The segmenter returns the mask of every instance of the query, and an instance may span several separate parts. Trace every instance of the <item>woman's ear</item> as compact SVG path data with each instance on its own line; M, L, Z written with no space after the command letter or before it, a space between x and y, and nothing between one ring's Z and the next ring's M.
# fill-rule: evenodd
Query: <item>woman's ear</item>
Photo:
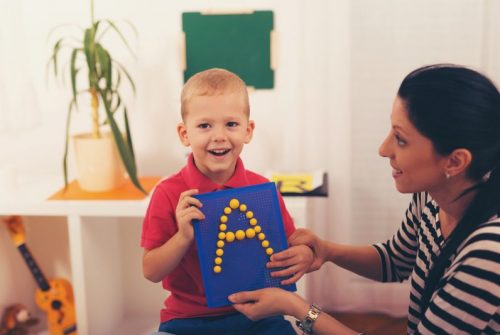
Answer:
M472 161L472 156L471 152L467 149L459 148L460 149L455 149L452 153L448 155L448 159L445 168L445 175L452 177L465 172L470 165Z
M252 120L248 120L246 132L245 141L244 143L246 144L250 143L251 140L253 136L253 131L255 128L255 122Z
M184 123L182 122L177 125L177 131L179 138L181 142L184 146L190 146L190 143L187 132L187 129Z

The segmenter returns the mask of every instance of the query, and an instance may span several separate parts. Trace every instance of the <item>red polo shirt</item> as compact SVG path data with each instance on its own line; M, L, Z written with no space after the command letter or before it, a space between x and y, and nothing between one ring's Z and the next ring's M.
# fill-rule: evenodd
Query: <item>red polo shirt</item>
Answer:
M245 169L242 160L238 159L233 176L223 185L216 184L198 170L194 163L193 156L189 156L187 165L177 173L161 182L156 186L151 198L143 223L141 242L141 246L146 249L153 249L162 245L178 231L175 215L175 210L181 193L189 189L198 189L200 193L210 192L223 189L240 187L264 183L269 181L264 177ZM193 242L184 257L176 268L166 277L162 281L163 288L171 293L164 302L165 306L161 311L161 323L176 318L185 318L221 315L234 312L233 307L207 308L205 293L203 286L198 256L195 244ZM289 237L295 230L292 218L286 209L282 196L278 193L279 200L286 236Z

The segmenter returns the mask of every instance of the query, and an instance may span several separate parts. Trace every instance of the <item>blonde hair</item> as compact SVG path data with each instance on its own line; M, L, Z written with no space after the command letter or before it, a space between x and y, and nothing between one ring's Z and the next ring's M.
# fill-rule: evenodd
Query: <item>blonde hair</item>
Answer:
M246 86L242 79L238 76L230 71L218 68L207 69L192 76L185 84L181 93L181 114L183 121L187 113L187 105L192 98L196 96L207 96L218 95L228 93L240 93L244 101L245 107L244 113L249 116L250 111L248 93Z

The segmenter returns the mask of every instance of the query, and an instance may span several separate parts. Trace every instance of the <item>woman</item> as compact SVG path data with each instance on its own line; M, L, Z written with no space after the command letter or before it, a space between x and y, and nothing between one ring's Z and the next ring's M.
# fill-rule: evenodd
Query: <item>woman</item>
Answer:
M408 334L500 334L500 94L489 79L475 71L454 65L433 65L420 68L412 72L403 80L394 103L391 118L391 131L380 147L379 155L389 158L396 187L401 193L414 193L400 228L389 242L369 246L345 246L321 240L310 231L300 230L290 237L290 245L307 244L314 250L315 259L309 271L316 270L329 261L365 277L381 281L411 280L410 303L408 313ZM257 291L237 293L229 297L236 309L254 319L276 314L289 314L300 320L307 333L322 334L357 334L333 318L317 309L295 294L274 287ZM271 266L284 266L285 251L272 257Z

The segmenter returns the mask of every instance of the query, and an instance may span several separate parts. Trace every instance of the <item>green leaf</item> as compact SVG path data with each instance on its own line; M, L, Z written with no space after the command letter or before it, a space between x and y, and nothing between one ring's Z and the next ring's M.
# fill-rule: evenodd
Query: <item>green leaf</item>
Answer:
M65 142L63 158L63 165L64 183L65 187L64 188L65 192L67 190L68 182L67 160L68 155L69 139L69 132L71 120L71 114L72 110L76 105L76 99L72 99L69 105L68 110L66 122L65 133Z
M126 139L132 155L134 161L135 163L135 155L134 153L132 139L130 133L130 129L128 119L127 110L125 106L124 109L124 122L126 133Z
M49 65L52 61L54 69L54 74L57 78L58 72L58 66L57 57L61 47L61 45L65 38L60 38L54 45L52 55L49 60Z
M118 92L114 92L114 96L116 101L116 103L111 109L112 114L116 114L115 113L119 108L121 105L122 100L121 97ZM125 110L127 109L124 106Z
M116 74L116 78L115 85L114 89L116 90L120 87L122 75L121 76L121 71L118 67L118 70L115 66L116 72L115 70Z
M117 64L121 72L123 72L126 76L132 88L134 95L136 92L136 88L134 82L132 78L129 74L125 67L115 60L112 61Z
M76 67L76 62L77 56L80 51L80 49L74 49L72 52L71 56L70 67L70 75L72 91L73 96L73 100L76 100L77 92L77 88L76 79L78 71Z
M99 88L98 89L99 93L103 99L105 109L110 127L121 158L124 164L126 170L134 186L140 190L145 194L148 194L144 189L140 183L137 176L137 172L135 162L132 150L125 141L115 120L111 112L110 107L109 101L105 97L105 92ZM125 135L130 136L130 133Z
M116 32L127 48L133 57L136 58L135 54L131 48L128 42L125 38L123 34L121 32L117 27L113 21L106 19L105 19L101 21L103 21L107 22L110 27Z
M95 43L95 25L85 30L84 43L83 47L86 59L88 69L89 85L90 88L95 88L98 83L98 77L96 71Z
M97 57L99 64L99 78L104 78L106 83L106 90L112 89L112 64L111 57L108 51L102 47L101 43L96 43L96 51Z

